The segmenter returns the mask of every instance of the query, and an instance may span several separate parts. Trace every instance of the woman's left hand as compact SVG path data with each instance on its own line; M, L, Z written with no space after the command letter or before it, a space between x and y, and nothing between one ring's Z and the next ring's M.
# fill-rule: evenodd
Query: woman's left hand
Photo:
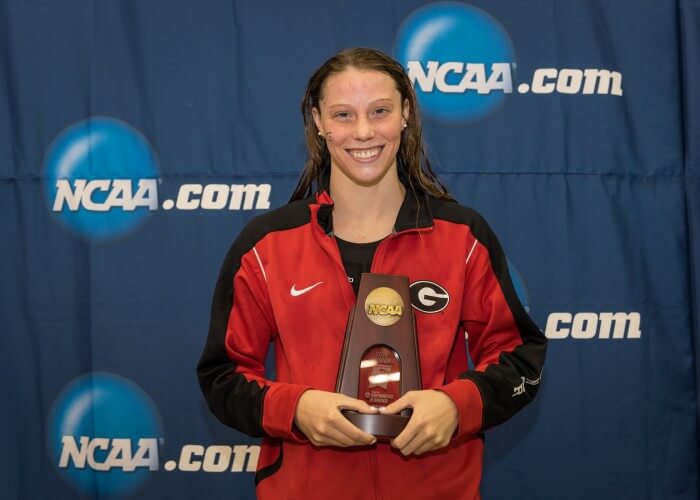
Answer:
M445 447L449 442L457 427L459 420L459 415L456 405L448 395L438 390L420 390L408 392L388 406L379 409L381 414L395 414L406 408L412 408L413 412L408 423L401 433L391 441L391 445L399 450L405 457L412 454L418 455Z

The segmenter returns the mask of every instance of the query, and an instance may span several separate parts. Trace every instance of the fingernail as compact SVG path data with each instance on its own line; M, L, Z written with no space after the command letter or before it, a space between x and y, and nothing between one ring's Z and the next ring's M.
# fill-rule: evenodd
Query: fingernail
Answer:
M377 408L378 411L382 413L383 413L387 410L386 409L385 407L381 407Z
M375 438L368 444L373 445L377 442L377 439Z

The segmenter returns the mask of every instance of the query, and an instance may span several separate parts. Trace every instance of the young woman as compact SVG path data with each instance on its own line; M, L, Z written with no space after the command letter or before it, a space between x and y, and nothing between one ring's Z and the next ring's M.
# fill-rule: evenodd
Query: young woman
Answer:
M311 77L302 103L309 157L290 204L252 220L240 234L226 256L214 294L209 335L198 368L199 382L212 412L224 423L247 434L263 437L255 485L259 498L451 498L479 499L483 446L482 431L507 419L536 396L546 349L546 339L519 303L508 273L506 258L495 236L479 213L455 203L435 176L424 153L420 118L415 94L402 65L379 51L359 48L342 51L324 63ZM440 308L414 305L423 390L412 391L380 410L360 400L334 393L348 315L354 304L361 272L408 275L410 283L427 282L441 301ZM351 425L340 410L393 414L410 407L413 413L405 429L387 444ZM277 380L265 379L264 363L269 343L274 343ZM474 369L468 370L466 333Z

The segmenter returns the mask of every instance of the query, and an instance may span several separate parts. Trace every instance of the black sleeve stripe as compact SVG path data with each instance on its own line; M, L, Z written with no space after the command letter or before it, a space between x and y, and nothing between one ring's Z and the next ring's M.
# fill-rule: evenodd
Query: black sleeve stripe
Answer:
M248 381L244 375L235 372L236 364L228 357L225 347L225 336L234 295L233 284L234 277L240 268L242 257L253 248L258 241L271 232L285 230L301 226L309 222L309 199L300 200L253 219L244 229L230 248L225 258L218 277L213 296L208 336L201 356L197 366L197 374L200 387L211 411L221 422L253 437L260 437L264 435L262 421L264 396L268 388L262 387L255 381Z

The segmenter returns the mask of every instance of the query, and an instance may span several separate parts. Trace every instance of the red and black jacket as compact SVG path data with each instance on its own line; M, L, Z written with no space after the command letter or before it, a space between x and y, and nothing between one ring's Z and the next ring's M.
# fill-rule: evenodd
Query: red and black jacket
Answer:
M198 366L199 383L212 412L225 424L251 436L264 437L255 478L259 498L434 498L478 498L483 448L479 433L504 421L533 399L539 388L547 341L519 302L508 272L507 260L493 232L477 212L453 202L407 193L395 223L395 232L378 245L372 264L372 273L408 275L410 283L422 281L437 285L448 294L447 306L433 313L414 303L423 388L442 390L454 400L460 413L459 427L447 449L408 459L386 444L349 449L313 447L293 425L296 404L302 392L310 388L334 391L347 319L355 298L331 230L332 201L326 193L289 204L251 220L232 245L224 261L214 293L208 338ZM270 343L274 343L277 380L265 379L265 359ZM302 295L290 292L318 284ZM475 368L468 369L468 354Z

